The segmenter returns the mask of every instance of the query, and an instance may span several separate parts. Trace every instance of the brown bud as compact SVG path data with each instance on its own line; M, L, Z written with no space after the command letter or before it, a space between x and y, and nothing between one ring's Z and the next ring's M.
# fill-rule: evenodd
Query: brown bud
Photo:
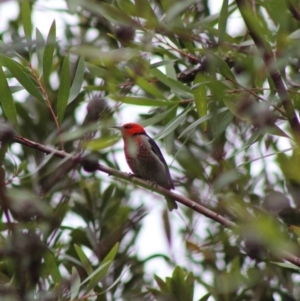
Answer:
M90 154L81 159L81 164L83 168L86 172L95 172L98 168L98 158L96 154Z

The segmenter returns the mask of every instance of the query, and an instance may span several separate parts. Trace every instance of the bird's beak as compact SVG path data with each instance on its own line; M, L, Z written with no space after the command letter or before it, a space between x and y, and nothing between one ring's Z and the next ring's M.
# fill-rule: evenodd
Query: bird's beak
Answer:
M122 130L122 126L113 126L110 128L113 128L121 131Z

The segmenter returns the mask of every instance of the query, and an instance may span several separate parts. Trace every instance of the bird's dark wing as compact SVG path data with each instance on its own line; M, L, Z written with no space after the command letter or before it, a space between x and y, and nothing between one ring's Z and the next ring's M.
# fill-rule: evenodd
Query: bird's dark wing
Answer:
M162 154L160 149L156 143L152 138L147 135L149 143L150 143L151 147L151 149L159 158L164 165L166 169L167 173L168 174L170 183L173 189L174 189L174 185L172 180L168 166Z

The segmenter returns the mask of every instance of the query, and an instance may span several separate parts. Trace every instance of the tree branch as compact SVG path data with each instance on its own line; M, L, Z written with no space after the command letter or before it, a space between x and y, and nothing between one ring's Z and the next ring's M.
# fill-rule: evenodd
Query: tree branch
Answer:
M98 163L97 170L98 170L112 176L134 183L151 191L154 191L161 195L172 198L180 203L205 216L213 220L227 228L233 228L238 226L235 223L215 212L195 202L190 199L159 186L148 182L142 179L136 177L132 177L131 175ZM76 163L81 164L82 161L80 156L73 156L73 155L63 151L57 150L35 142L20 136L15 136L12 141L26 146L42 152L46 154L51 154L56 157L61 158L69 159ZM284 251L283 252L282 258L287 261L299 267L300 267L300 258L288 252Z
M273 82L280 99L283 107L285 111L296 141L299 146L300 144L300 123L295 111L294 106L290 98L284 82L281 75L277 65L276 59L270 47L263 37L260 30L258 27L259 21L258 23L257 19L254 25L253 18L253 13L250 5L247 0L236 0L237 5L240 11L249 33L253 40L256 46L262 54L262 58L267 69Z

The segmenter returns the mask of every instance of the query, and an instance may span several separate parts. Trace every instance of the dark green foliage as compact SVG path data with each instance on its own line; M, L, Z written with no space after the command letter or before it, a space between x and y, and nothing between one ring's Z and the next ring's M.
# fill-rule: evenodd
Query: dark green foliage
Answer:
M119 0L113 1L67 0L65 9L54 9L58 17L46 29L33 22L33 12L46 15L48 9L42 10L43 1L12 1L21 8L16 19L1 20L0 45L0 99L1 109L0 138L1 142L0 159L0 300L92 300L103 301L126 300L191 301L222 300L300 300L299 261L294 264L285 254L299 254L300 220L300 192L299 121L293 117L300 113L299 74L300 64L299 41L300 7L298 2L290 0L232 1ZM143 204L154 207L160 201L152 194L100 171L101 164L117 169L123 155L114 145L119 138L110 127L124 121L136 121L139 116L141 124L151 127L164 152L175 158L171 168L176 188L187 197L236 223L236 227L229 229L180 204L180 219L164 210L157 220L163 228L148 241L149 245L162 244L166 238L167 253L152 254L144 260L135 250L148 247L137 245L144 218L148 213ZM174 271L167 277L161 277L162 269L155 275L147 269L157 257ZM44 153L36 144L73 154L72 158L59 158L50 151ZM149 107L148 112L136 116L134 108ZM74 18L76 26L63 19L63 14ZM212 15L210 8L218 3L219 12Z

